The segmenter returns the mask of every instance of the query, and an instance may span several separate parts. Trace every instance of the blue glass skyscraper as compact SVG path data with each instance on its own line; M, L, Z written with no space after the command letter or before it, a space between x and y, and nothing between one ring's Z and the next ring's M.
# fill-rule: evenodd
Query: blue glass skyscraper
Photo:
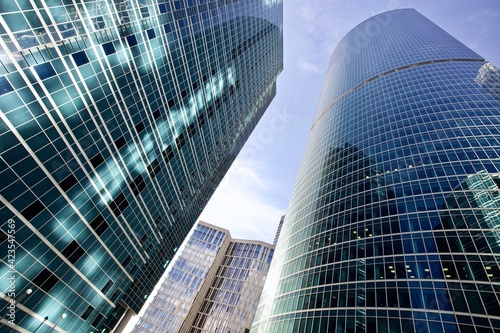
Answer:
M339 44L333 53L307 146L253 327L251 332L358 332L497 332L500 327L500 215L500 71L468 48L414 10L402 9L379 14L358 25Z
M44 332L102 332L111 330L123 318L139 310L252 130L275 95L275 80L282 68L282 1L238 0L166 0L36 1L0 1L0 254L0 286L2 311L14 299L19 302L14 321L2 320L2 331L21 330ZM11 266L6 253L12 239L15 246L15 261ZM14 293L9 292L11 275L15 275ZM9 237L13 229L15 240Z

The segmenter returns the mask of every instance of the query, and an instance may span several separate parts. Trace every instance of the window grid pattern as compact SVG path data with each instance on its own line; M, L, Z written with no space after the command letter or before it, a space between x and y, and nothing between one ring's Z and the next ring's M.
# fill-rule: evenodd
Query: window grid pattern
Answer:
M17 254L18 290L35 289L22 305L43 317L56 318L65 312L68 316L57 325L67 331L112 329L127 306L137 313L164 270L164 265L174 256L174 249L181 244L201 211L275 94L275 80L282 68L282 4L241 0L187 0L177 1L125 0L121 1L89 1L78 3L59 1L42 2L10 1L0 4L0 138L1 152L0 165L2 230L7 231L6 221L14 217L19 244ZM33 332L41 323L31 313L18 312L17 325ZM58 280L48 292L31 283L45 268L48 281L53 274ZM0 277L8 273L6 262L2 261ZM76 244L76 251L69 251L68 244ZM109 280L114 284L102 292Z
M242 332L250 328L274 251L274 246L262 242L239 240L233 240L227 230L199 221L193 232L174 260L161 287L149 306L134 328L133 333L164 332L213 332L220 329L226 332Z
M224 232L198 223L178 257L174 259L162 285L144 314L133 329L133 333L160 332L178 332L187 316L190 309L210 269L214 263L219 252L228 245L223 241L229 236Z
M413 10L395 10L374 18L360 25L343 40L350 41L374 22L387 22L387 29L366 43L361 55L343 60L341 51L335 51L318 110L280 237L268 281L276 281L266 285L253 327L254 332L440 332L493 332L500 327L500 218L500 170L499 155L500 105L498 101L498 69L478 56ZM438 50L428 46L446 40ZM379 52L396 59L378 59ZM359 70L343 72L348 68L360 65ZM415 60L419 64L400 68ZM390 50L381 45L398 45ZM379 38L389 40L377 46ZM445 54L449 61L434 53ZM338 48L350 48L342 42ZM405 41L400 40L401 33L406 35ZM390 66L396 66L397 71L390 71ZM412 48L404 45L411 40Z
M261 293L273 254L273 248L268 244L258 244L239 241L232 241L229 246L220 265L219 265L208 290L205 295L189 330L190 333L206 333L218 331L228 332L242 332L250 329L253 318L255 314Z

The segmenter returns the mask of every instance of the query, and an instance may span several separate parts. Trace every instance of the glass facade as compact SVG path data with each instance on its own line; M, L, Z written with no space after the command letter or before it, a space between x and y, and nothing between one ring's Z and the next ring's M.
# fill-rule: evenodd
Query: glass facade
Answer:
M210 332L235 332L240 333L249 331L274 251L274 246L262 242L239 240L233 240L227 230L203 222L199 222L179 256L174 259L171 269L157 294L133 330L133 333L160 333L189 332L195 333Z
M276 252L251 332L433 332L497 332L500 327L500 220L498 215L500 211L500 99L500 71L414 10L404 9L379 14L360 24L340 42L333 54L300 170L278 243Z
M3 322L2 331L22 329L41 332L102 332L111 330L126 312L138 312L252 130L275 95L275 81L282 68L282 1L246 0L161 0L37 1L13 0L0 2L0 250L1 256L0 275L1 309L5 308L13 297L19 301L15 322ZM11 265L7 256L12 226L15 230L15 265ZM10 274L15 274L15 295L8 296ZM29 288L33 292L21 299Z

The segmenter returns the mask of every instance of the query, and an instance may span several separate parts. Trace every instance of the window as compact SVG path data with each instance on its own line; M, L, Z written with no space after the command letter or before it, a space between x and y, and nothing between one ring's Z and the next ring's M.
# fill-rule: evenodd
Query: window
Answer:
M136 37L135 35L131 35L126 37L127 41L127 42L130 48L131 47L137 45L138 42Z
M110 299L112 302L116 302L116 301L121 294L123 292L118 288L113 294Z
M119 138L115 140L115 144L117 147L119 149L125 145L126 144L126 140L125 140L124 136L123 136L119 137Z
M139 195L142 190L146 187L143 176L142 175L138 175L130 184L130 188L131 187L133 192L135 195Z
M147 29L147 34L149 39L153 39L157 37L156 36L154 30L155 29L149 29L148 31Z
M0 231L0 244L2 244L8 237L6 233L1 230Z
M28 221L35 217L37 215L45 208L43 204L38 200L37 200L34 202L22 211L21 210L21 215L23 215Z
M101 290L102 293L105 294L108 292L113 285L114 283L110 278L107 283L105 285Z
M122 266L125 267L126 267L131 260L131 256L129 254L129 257L128 255L122 263Z
M167 163L174 157L174 155L173 148L170 146L169 145L162 153L166 164Z
M90 225L95 231L100 237L109 226L108 223L104 220L103 216L99 214L90 224Z
M96 17L92 18L92 20L94 24L95 29L100 30L98 29L103 29L105 27L105 23L103 17L101 16Z
M93 311L94 309L95 308L89 305L85 311L84 311L80 317L84 320L86 320L90 315Z
M199 127L201 128L205 123L205 118L203 114L200 114L197 119Z
M160 110L158 109L154 111L153 114L154 119L156 119L160 118L161 114Z
M184 146L186 142L184 133L182 133L175 139L178 150L181 150L183 146Z
M102 43L102 47L106 55L110 55L116 53L116 50L112 42L107 43L103 44Z
M125 197L124 193L120 193L113 201L109 203L109 205L112 210L116 216L117 216L121 215L123 211L127 208L129 204Z
M214 107L211 105L207 107L207 114L210 119L213 116L214 112ZM218 100L217 98L216 102Z
M14 89L7 79L4 77L0 77L0 96L9 92L13 91Z
M33 284L37 285L38 287L48 293L54 286L58 281L59 283L59 278L57 277L51 272L46 268L45 267L33 280Z
M102 154L99 153L90 159L91 164L96 168L101 164L104 162L104 158L103 158Z
M142 121L140 122L139 123L135 125L135 128L138 134L142 132L145 128L145 126L143 122Z
M99 324L102 321L103 317L103 316L100 312L91 324L92 326L97 328Z
M61 252L72 264L75 264L82 256L85 252L83 248L80 246L76 240L74 240L68 244Z
M151 177L152 178L153 178L159 173L161 169L160 165L157 158L151 164L147 166L148 171Z
M56 75L56 73L54 69L50 63L46 63L35 66L34 68L40 79L43 80L47 78L49 78Z
M77 182L77 181L76 177L72 174L68 176L63 180L59 183L60 186L65 192L72 188Z
M82 51L72 54L72 56L77 66L80 66L85 64L89 62L89 60L85 52L86 51Z
M191 139L195 134L196 132L196 125L193 123L191 123L188 127L188 134Z

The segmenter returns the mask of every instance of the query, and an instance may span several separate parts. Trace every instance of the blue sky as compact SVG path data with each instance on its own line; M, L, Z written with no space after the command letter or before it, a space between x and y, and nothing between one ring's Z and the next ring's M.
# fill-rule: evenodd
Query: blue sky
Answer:
M255 239L272 242L280 218L286 211L307 139L331 53L339 41L356 25L378 13L396 8L414 8L466 45L495 65L500 66L500 0L459 1L455 0L386 1L308 0L286 0L284 8L284 27L285 51L284 70L278 80L278 92L276 97L200 217L204 221L227 228L235 238Z

